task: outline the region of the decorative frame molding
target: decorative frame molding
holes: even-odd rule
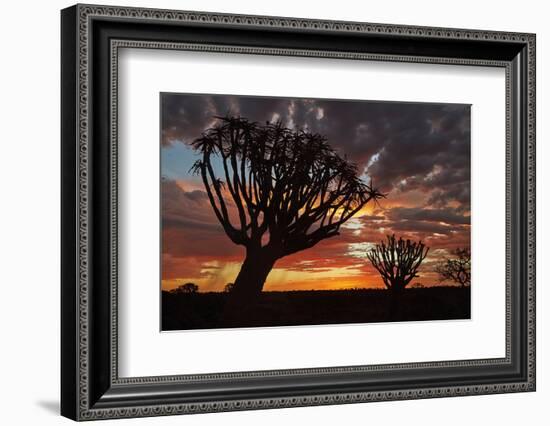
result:
[[[62,11],[62,176],[62,414],[76,420],[83,420],[314,405],[527,391],[535,390],[535,38],[533,34],[315,20],[83,5],[77,5]],[[198,375],[118,378],[117,275],[117,91],[118,49],[126,47],[226,52],[243,54],[292,55],[361,60],[436,63],[503,67],[506,71],[506,196],[507,200],[506,225],[506,358],[423,363],[339,367]],[[475,381],[466,385],[452,385],[444,375],[450,371],[471,371],[502,369],[502,377]],[[289,45],[288,37],[297,38],[313,32],[334,41],[335,49]],[[273,40],[284,45],[254,46],[246,42],[248,31],[274,33]],[[436,385],[423,387],[402,385],[409,371],[425,372]],[[235,35],[236,43],[212,43],[204,31],[214,27]],[[236,379],[248,380],[251,385],[236,393],[223,392],[223,386]],[[419,45],[417,54],[404,54],[388,48],[390,42],[410,46]],[[336,392],[329,391],[331,378],[349,376],[349,385]],[[377,389],[376,380],[367,377],[380,377],[380,372],[395,377],[394,389],[389,383]],[[297,391],[295,387],[305,378],[319,382],[314,391]],[[182,392],[180,396],[166,397],[166,389],[182,388],[196,387],[196,395]],[[189,29],[188,40],[175,39],[169,28]],[[268,387],[273,383],[270,397],[254,397],[255,389]],[[354,50],[354,40],[374,41],[362,51]],[[160,35],[158,41],[138,37],[144,32]],[[139,23],[141,30],[126,30],[127,23]],[[442,52],[448,45],[455,48],[448,57]]]

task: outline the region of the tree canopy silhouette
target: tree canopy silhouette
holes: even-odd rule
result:
[[[435,270],[439,275],[442,280],[450,280],[458,284],[462,287],[469,286],[471,283],[471,252],[469,248],[458,248],[452,251],[454,258],[446,259],[436,266]]]
[[[340,227],[370,201],[380,198],[384,195],[361,180],[356,166],[338,155],[323,136],[305,131],[294,130],[284,127],[281,122],[260,124],[240,117],[215,117],[219,121],[191,144],[202,155],[193,168],[201,177],[213,211],[231,242],[246,247],[246,255],[234,284],[233,294],[258,294],[262,289],[268,275],[277,260],[283,257],[312,247],[321,241],[339,234]]]
[[[387,289],[397,293],[402,290],[411,282],[413,278],[418,277],[417,272],[422,262],[427,256],[429,249],[422,241],[416,242],[409,240],[405,240],[401,237],[397,240],[395,235],[388,235],[386,242],[382,241],[367,253],[367,257],[375,268],[380,274]]]
[[[193,283],[189,282],[184,284],[183,284],[172,290],[171,291],[171,292],[176,294],[187,293],[185,294],[193,293],[197,293],[199,289],[199,286]]]

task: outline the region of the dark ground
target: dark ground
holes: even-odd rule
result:
[[[274,326],[308,325],[410,321],[463,319],[470,319],[470,288],[446,287],[406,289],[397,301],[394,299],[392,309],[392,298],[388,290],[346,290],[265,292],[261,294],[256,304],[243,309],[238,323],[228,321],[224,316],[224,306],[231,293],[210,293],[176,294],[162,291],[162,331],[175,330]]]

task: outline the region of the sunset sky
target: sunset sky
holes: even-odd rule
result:
[[[221,291],[226,284],[234,281],[244,257],[244,247],[233,244],[225,234],[212,211],[201,179],[189,171],[198,156],[188,145],[216,122],[215,116],[234,115],[262,123],[280,120],[287,127],[323,134],[338,153],[357,165],[365,180],[388,195],[376,205],[369,203],[340,229],[340,235],[320,242],[316,247],[279,259],[267,279],[264,290],[332,289],[362,287],[383,287],[382,280],[366,258],[366,252],[388,234],[424,241],[431,250],[419,270],[420,277],[412,281],[428,286],[438,284],[437,274],[433,272],[434,265],[457,247],[470,247],[470,105],[387,102],[210,95],[170,94],[162,93],[161,98],[161,148],[162,288],[168,290],[186,282],[196,283],[202,291]]]

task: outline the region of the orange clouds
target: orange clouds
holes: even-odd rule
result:
[[[431,249],[420,270],[420,276],[416,281],[428,286],[438,284],[438,277],[434,270],[434,265],[456,247],[470,247],[470,233],[469,216],[460,214],[456,209],[423,209],[412,207],[408,197],[401,197],[397,194],[390,203],[383,200],[379,206],[366,208],[342,227],[340,235],[322,241],[314,247],[283,258],[277,261],[266,282],[264,289],[268,291],[288,290],[360,288],[380,288],[384,286],[378,274],[367,260],[366,253],[373,245],[393,233],[417,240],[422,239]],[[227,283],[233,282],[239,271],[245,253],[243,247],[233,244],[226,236],[217,221],[208,202],[197,188],[165,180],[163,184],[163,241],[162,272],[163,288],[168,290],[184,282],[193,282],[199,285],[201,291],[221,291]]]

